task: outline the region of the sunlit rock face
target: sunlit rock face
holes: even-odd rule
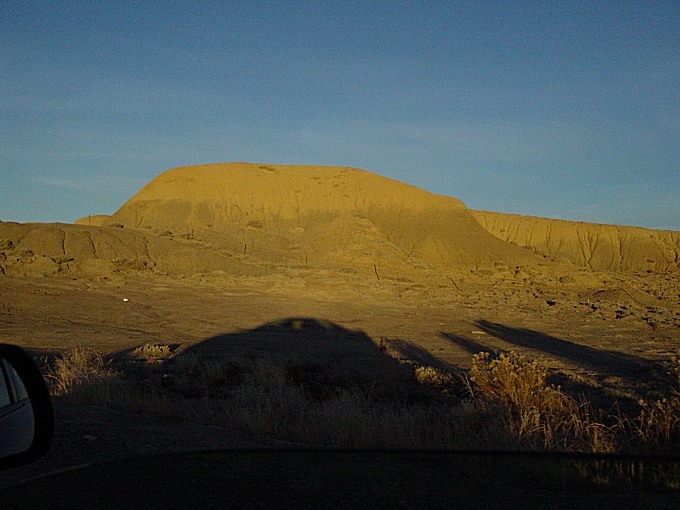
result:
[[[567,259],[577,265],[594,269],[628,272],[645,271],[680,271],[680,232],[652,230],[636,227],[584,223],[481,211],[472,211],[473,215],[485,229],[501,240],[534,249],[543,254]]]
[[[290,260],[321,263],[391,264],[404,263],[411,260],[448,267],[477,267],[481,264],[527,264],[539,262],[535,255],[496,238],[484,230],[460,200],[434,194],[360,169],[339,167],[264,165],[241,163],[226,163],[178,168],[162,173],[136,194],[113,215],[113,221],[132,228],[165,229],[174,233],[184,233],[223,248],[275,261]]]

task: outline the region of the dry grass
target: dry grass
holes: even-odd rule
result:
[[[597,412],[587,404],[578,402],[573,398],[563,393],[559,387],[546,385],[548,370],[539,363],[512,352],[505,354],[500,354],[497,359],[492,359],[488,353],[481,353],[474,356],[470,376],[472,393],[509,410],[509,428],[519,441],[540,449],[573,449],[597,452],[611,452],[615,450],[614,436],[615,432],[612,427],[604,424],[596,419]]]
[[[680,439],[680,399],[676,396],[669,398],[663,398],[652,403],[648,403],[644,401],[639,402],[642,408],[640,415],[631,422],[631,427],[638,438],[645,444],[651,445],[662,444],[668,444]]]
[[[639,400],[640,411],[637,416],[627,416],[619,412],[613,415],[594,408],[589,402],[579,402],[556,387],[546,385],[547,369],[537,362],[511,352],[492,360],[488,353],[481,353],[474,356],[470,376],[472,393],[477,396],[509,410],[509,429],[521,442],[537,448],[587,451],[609,453],[628,451],[637,452],[659,452],[668,453],[668,448],[677,450],[680,445],[680,400],[676,390],[672,396],[651,402]],[[674,357],[672,370],[680,383],[680,363]]]
[[[676,386],[676,393],[680,392],[680,354],[673,357],[671,361],[671,367],[670,371],[671,375],[674,379]]]
[[[48,383],[52,395],[58,397],[75,394],[82,386],[95,385],[111,377],[116,377],[118,374],[112,370],[109,365],[100,354],[93,350],[82,347],[77,347],[57,358],[54,362],[45,372],[45,377]]]
[[[347,447],[420,447],[483,446],[480,441],[486,441],[482,436],[471,438],[467,432],[469,423],[475,419],[478,411],[470,412],[457,405],[428,404],[420,401],[393,401],[359,386],[343,388],[337,386],[320,399],[309,393],[305,386],[295,383],[288,375],[290,368],[267,360],[254,361],[253,370],[245,376],[243,383],[235,386],[230,398],[225,401],[219,420],[222,424],[252,433],[262,437],[275,437],[298,443]]]
[[[670,396],[652,402],[640,401],[641,411],[639,416],[626,422],[632,433],[643,445],[651,446],[676,443],[680,443],[680,355],[672,358],[669,373],[673,379],[674,387]]]
[[[147,363],[156,363],[162,360],[167,359],[172,355],[171,345],[155,344],[148,343],[137,347],[132,353],[133,356],[145,359]]]
[[[457,385],[457,380],[453,375],[430,366],[417,366],[414,371],[415,379],[419,384],[428,385],[439,388],[445,389]]]
[[[459,398],[460,377],[429,367],[413,366],[413,381],[381,387],[355,380],[340,379],[323,367],[260,359],[245,359],[222,361],[183,354],[161,365],[153,364],[141,375],[114,367],[96,352],[80,347],[55,360],[47,370],[46,375],[55,398],[110,407],[162,417],[185,417],[240,430],[257,437],[278,439],[297,443],[346,447],[529,449],[606,452],[635,451],[658,451],[668,447],[676,448],[680,439],[680,401],[676,395],[650,404],[642,402],[639,416],[608,415],[566,394],[559,387],[546,385],[547,369],[540,364],[514,353],[504,354],[495,359],[484,353],[474,356],[468,382],[470,393],[465,399]],[[137,354],[146,356],[167,355],[164,349],[146,347]]]

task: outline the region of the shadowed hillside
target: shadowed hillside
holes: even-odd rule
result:
[[[655,230],[633,227],[584,223],[481,211],[471,211],[473,215],[485,229],[500,239],[520,246],[529,247],[545,255],[563,258],[581,266],[599,270],[609,270],[626,272],[645,271],[676,271],[680,269],[680,232]]]

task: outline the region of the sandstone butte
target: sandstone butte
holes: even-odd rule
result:
[[[96,276],[118,271],[146,270],[169,274],[190,274],[215,271],[236,275],[258,275],[270,273],[278,267],[308,267],[368,275],[379,268],[396,275],[443,267],[447,272],[538,266],[561,272],[585,268],[623,272],[680,271],[680,232],[651,230],[634,227],[590,224],[470,210],[458,199],[434,194],[360,169],[339,167],[224,163],[176,168],[162,173],[134,195],[113,215],[86,216],[73,225],[0,222],[0,274],[51,274],[61,272]]]

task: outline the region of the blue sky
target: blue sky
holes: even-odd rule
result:
[[[356,166],[464,201],[470,208],[575,220],[680,230],[680,2],[482,2],[389,1],[243,2],[0,1],[0,221],[71,221],[89,214],[111,214],[150,179],[175,166],[228,161]]]

